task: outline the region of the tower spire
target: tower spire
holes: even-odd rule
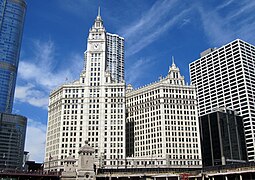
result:
[[[103,28],[103,21],[100,14],[101,13],[100,8],[100,6],[98,6],[98,13],[94,23],[94,27],[97,28]]]
[[[172,65],[170,67],[169,65],[169,69],[168,73],[170,73],[170,71],[174,69],[178,69],[175,64],[174,60],[174,56],[172,56]]]
[[[98,17],[100,17],[100,5],[98,8]]]
[[[172,56],[172,66],[175,65],[174,60],[174,56]]]
[[[172,66],[170,67],[175,68],[176,68],[176,66],[174,60],[174,56],[172,56]]]

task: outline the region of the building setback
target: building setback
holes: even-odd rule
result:
[[[63,85],[57,89],[51,92],[50,96],[48,116],[48,122],[46,140],[45,170],[63,170],[63,160],[71,153],[77,160],[79,151],[84,141],[88,141],[89,145],[95,149],[95,158],[97,167],[113,168],[124,167],[125,161],[125,94],[124,67],[120,69],[124,64],[124,48],[123,39],[117,35],[107,34],[105,29],[99,12],[94,24],[90,30],[87,45],[87,49],[85,53],[85,63],[84,70],[81,72],[80,79],[72,83]],[[121,53],[117,57],[115,52]],[[114,42],[118,40],[119,46]],[[107,56],[112,57],[107,60]]]
[[[7,113],[11,113],[13,104],[14,94],[18,67],[21,43],[23,31],[24,20],[25,18],[26,4],[24,0],[0,0],[0,59],[0,112]]]
[[[235,111],[224,109],[226,110],[219,110],[199,117],[200,127],[201,140],[202,152],[203,166],[225,165],[227,164],[245,162],[247,161],[247,157],[246,144],[244,135],[243,122],[242,117],[237,115]]]
[[[169,69],[168,75],[156,82],[135,90],[128,86],[126,97],[127,119],[127,132],[126,139],[128,165],[135,166],[161,167],[196,168],[201,168],[202,165],[200,140],[198,118],[197,110],[196,93],[194,86],[185,85],[184,77],[181,75],[179,70],[173,62],[172,66]]]
[[[202,53],[200,58],[190,64],[190,73],[191,83],[196,86],[197,92],[198,108],[199,116],[202,116],[212,112],[218,108],[225,108],[233,109],[238,112],[243,117],[244,127],[248,157],[249,161],[254,161],[255,157],[255,46],[238,39],[217,49],[210,49]]]

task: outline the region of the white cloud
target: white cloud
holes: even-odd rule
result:
[[[207,37],[210,42],[210,44],[215,46],[222,45],[223,43],[231,41],[233,39],[232,36],[232,32],[231,32],[226,28],[224,27],[224,23],[223,19],[219,16],[217,12],[209,12],[201,7],[198,7],[198,11],[200,14],[201,19],[202,21],[202,25],[204,29],[204,31]]]
[[[187,13],[190,9],[187,9],[183,11],[176,15],[172,18],[160,25],[161,26],[155,27],[155,30],[151,32],[146,35],[142,36],[139,40],[132,44],[132,45],[127,51],[127,55],[132,55],[142,50],[142,49],[150,44],[162,34],[168,30],[176,24],[183,16],[183,15]],[[136,38],[138,38],[137,36]]]
[[[192,21],[187,15],[194,7],[192,6],[186,7],[186,5],[181,3],[175,0],[165,0],[163,1],[155,1],[151,8],[140,17],[132,24],[124,28],[120,33],[125,37],[127,45],[125,54],[127,58],[141,51],[159,38],[165,33],[175,28],[181,28]],[[144,58],[137,61],[132,59],[128,63],[126,74],[126,79],[127,83],[131,83],[136,87],[138,80],[147,76],[146,73],[146,69],[152,66],[152,62],[149,58],[145,59]]]
[[[180,26],[181,28],[186,25],[190,23],[191,23],[191,19],[189,18],[184,18],[181,23]]]
[[[176,1],[173,1],[165,0],[163,1],[158,1],[155,3],[153,5],[141,18],[138,18],[138,21],[135,22],[127,28],[125,28],[121,34],[127,39],[131,39],[135,38],[140,35],[147,31],[151,31],[151,30],[159,25],[160,24],[165,22],[162,22],[163,18],[169,13],[169,11],[174,5]]]
[[[55,56],[56,52],[55,49],[54,44],[52,41],[42,42],[36,40],[33,44],[34,45],[32,51],[34,55],[28,59],[26,60],[22,60],[19,65],[19,77],[24,80],[31,82],[31,81],[36,83],[36,84],[41,86],[45,89],[49,89],[50,90],[58,85],[59,85],[65,81],[66,77],[68,77],[68,79],[74,79],[74,71],[76,63],[70,62],[70,66],[69,67],[65,69],[61,69],[55,64],[53,63],[57,62],[57,58]],[[77,62],[78,55],[74,55],[72,61]],[[80,61],[82,64],[82,57],[80,57]]]
[[[41,107],[42,108],[47,109],[48,103],[48,94],[47,94],[43,91],[37,90],[33,85],[29,84],[28,84],[24,86],[16,86],[15,95],[16,100],[20,102],[25,102],[37,107]]]
[[[225,2],[224,3],[219,5],[217,8],[217,10],[219,10],[225,8],[234,2],[234,0],[229,0]]]
[[[37,162],[43,162],[44,160],[45,143],[46,133],[46,125],[39,122],[35,121],[31,119],[28,119],[27,131],[26,136],[25,146],[25,150],[29,152],[30,158],[29,156],[29,160],[33,160]]]
[[[72,53],[67,57],[65,62],[70,64],[65,67],[61,64],[56,64],[56,62],[64,62],[57,59],[60,57],[56,57],[57,52],[56,52],[54,43],[51,40],[44,42],[36,40],[32,43],[31,49],[32,55],[29,57],[20,61],[19,65],[18,76],[18,81],[15,93],[15,99],[19,102],[27,103],[37,107],[42,107],[45,109],[47,108],[49,95],[50,91],[63,83],[68,79],[68,81],[72,81],[79,78],[79,74],[82,69],[83,57],[77,54]]]
[[[68,77],[71,79],[73,79],[74,78],[70,70],[70,69],[63,70],[59,72],[54,72],[54,70],[49,66],[44,64],[46,63],[42,62],[41,62],[37,64],[29,62],[23,61],[21,61],[19,67],[19,76],[24,80],[31,82],[31,81],[36,83],[37,85],[41,86],[45,89],[51,90],[65,81],[66,77]]]
[[[238,17],[244,15],[242,14],[252,13],[253,15],[255,8],[255,1],[240,1],[239,6],[236,11],[231,11],[230,15],[227,18],[228,22],[229,21],[233,19],[238,18]],[[244,19],[246,18],[241,18]]]
[[[224,2],[214,9],[211,10],[207,9],[202,5],[198,5],[197,8],[200,15],[204,31],[211,45],[216,46],[222,45],[231,41],[235,39],[240,38],[246,40],[250,40],[253,36],[255,28],[254,25],[255,18],[254,14],[255,8],[255,1],[242,1],[235,2],[231,1],[232,0]],[[228,8],[228,11],[224,12],[224,8]]]
[[[126,75],[124,76],[126,76],[126,80],[127,84],[131,83],[135,86],[137,85],[136,81],[140,78],[145,76],[146,70],[148,67],[152,66],[153,62],[151,59],[145,59],[141,58],[131,65],[132,66],[127,67]]]
[[[136,53],[140,51],[154,41],[162,34],[168,30],[182,18],[184,14],[185,14],[191,9],[182,9],[181,5],[177,3],[179,1],[174,0],[168,1],[170,0],[166,0],[162,1],[156,1],[150,9],[144,14],[137,21],[125,28],[120,32],[125,38],[129,46],[127,46],[126,55],[127,57]],[[172,14],[175,13],[177,14]]]

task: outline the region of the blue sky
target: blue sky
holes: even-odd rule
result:
[[[99,3],[101,8],[101,14],[107,31],[121,35],[125,38],[125,78],[127,83],[131,83],[135,88],[158,80],[160,75],[165,76],[171,63],[171,57],[174,56],[176,65],[179,67],[187,82],[189,82],[189,63],[199,58],[199,53],[211,47],[219,47],[238,38],[242,39],[255,45],[255,1],[249,0],[199,0],[195,1],[181,0],[107,0],[103,1],[95,0],[27,0],[27,11],[20,60],[13,112],[28,117],[28,123],[26,145],[25,150],[30,151],[30,159],[39,162],[43,162],[45,138],[47,122],[47,109],[49,92],[66,81],[71,81],[78,79],[83,66],[83,53],[86,49],[88,32],[96,17]]]

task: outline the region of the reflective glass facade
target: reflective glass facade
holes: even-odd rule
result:
[[[14,94],[16,81],[17,71],[19,60],[20,49],[22,36],[24,21],[26,6],[25,0],[0,0],[0,112],[11,113],[13,104]]]
[[[120,35],[107,33],[106,32],[107,50],[107,67],[108,67],[111,74],[112,80],[116,82],[124,82],[124,38],[119,36]]]
[[[243,120],[241,116],[237,115],[234,111],[230,110],[226,110],[224,111],[219,111],[210,113],[203,116],[199,117],[200,124],[202,151],[203,166],[210,166],[230,164],[234,163],[247,162],[247,155],[243,124]]]
[[[27,118],[19,115],[8,114],[4,113],[0,113],[0,170],[21,169],[23,164],[23,158],[24,150],[25,138],[27,122]]]

